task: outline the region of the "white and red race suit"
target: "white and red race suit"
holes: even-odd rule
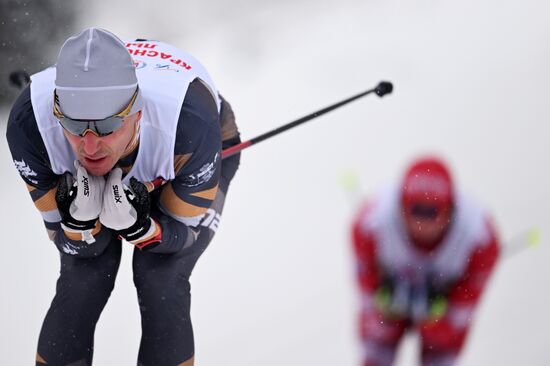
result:
[[[423,250],[414,245],[407,235],[400,205],[400,189],[393,187],[382,190],[365,204],[355,217],[352,227],[352,238],[356,263],[358,281],[361,294],[360,327],[363,355],[363,366],[374,366],[391,365],[394,360],[398,343],[407,330],[419,331],[422,347],[422,365],[454,365],[470,328],[475,308],[499,256],[499,243],[490,218],[473,200],[461,194],[456,194],[452,221],[444,237],[438,245],[429,251]]]

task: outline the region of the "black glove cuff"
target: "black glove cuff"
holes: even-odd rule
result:
[[[62,222],[66,227],[71,229],[74,230],[78,230],[82,231],[87,230],[91,230],[95,228],[97,222],[97,218],[92,220],[86,221],[78,221],[71,217],[63,217],[63,214],[62,216]]]
[[[140,220],[133,225],[127,229],[122,230],[117,233],[128,241],[133,241],[138,239],[148,232],[151,226],[151,221],[148,214],[144,219]]]

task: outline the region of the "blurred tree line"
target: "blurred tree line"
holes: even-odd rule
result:
[[[79,23],[77,19],[80,1],[70,1],[56,0],[40,1],[0,0],[0,108],[10,106],[21,91],[9,81],[10,74],[15,71],[23,70],[30,75],[55,63],[59,49],[66,38],[78,30],[74,27]]]

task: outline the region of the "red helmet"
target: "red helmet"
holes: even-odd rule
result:
[[[407,170],[403,180],[401,189],[402,199],[402,204],[405,214],[415,207],[419,207],[419,210],[433,208],[435,211],[447,209],[451,209],[454,205],[454,192],[452,179],[449,171],[445,164],[439,159],[434,157],[424,157],[413,162]],[[424,214],[429,215],[427,211]]]

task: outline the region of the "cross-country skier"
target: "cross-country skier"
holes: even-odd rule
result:
[[[358,279],[361,294],[360,329],[362,344],[362,366],[385,366],[393,363],[398,345],[406,331],[417,331],[420,337],[422,365],[439,366],[454,365],[464,344],[477,304],[499,256],[499,244],[495,230],[487,213],[473,200],[455,188],[448,169],[442,161],[436,158],[426,157],[412,163],[399,186],[385,188],[366,203],[354,220],[352,232]]]
[[[123,42],[107,30],[90,28],[66,40],[59,53],[56,65],[32,76],[30,86],[23,91],[11,110],[7,132],[7,137],[14,162],[44,220],[49,236],[60,251],[61,267],[55,295],[40,332],[36,361],[39,366],[92,365],[93,340],[96,324],[113,288],[121,257],[122,242],[134,245],[133,270],[142,323],[142,335],[138,358],[138,366],[188,366],[194,363],[194,345],[190,314],[190,276],[196,262],[211,240],[218,227],[227,190],[239,164],[239,154],[222,161],[221,150],[239,142],[239,135],[231,107],[219,94],[206,70],[190,55],[168,44],[140,39]]]

